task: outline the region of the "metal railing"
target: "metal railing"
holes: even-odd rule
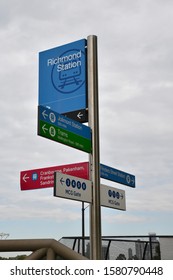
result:
[[[159,260],[163,259],[168,260],[173,260],[173,236],[163,235],[157,235],[153,235],[135,236],[106,236],[102,237],[102,259],[109,260],[133,260]],[[83,252],[88,259],[90,255],[90,244],[89,237],[84,238],[75,236],[77,237],[64,237],[59,241],[69,247],[73,250],[79,253]]]
[[[173,260],[173,236],[163,235],[147,235],[143,236],[106,236],[102,237],[102,259],[107,260]],[[76,236],[77,237],[64,237],[59,241],[52,239],[24,239],[20,240],[16,239],[10,240],[0,240],[0,252],[28,252],[24,259],[29,260],[53,260],[58,259],[63,260],[86,260],[90,258],[90,241],[88,236],[84,238]]]

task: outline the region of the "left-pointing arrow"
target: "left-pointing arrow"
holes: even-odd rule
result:
[[[25,183],[27,182],[27,178],[28,179],[31,177],[27,176],[27,172],[26,174],[24,174],[23,178],[22,178]]]
[[[47,130],[48,132],[48,127],[47,129],[46,125],[45,123],[42,127],[43,132],[46,133]]]
[[[77,115],[77,116],[80,120],[82,116],[83,118],[83,115],[80,111]]]
[[[61,184],[64,185],[62,184],[66,181],[63,180],[63,176],[60,180]]]
[[[46,114],[46,110],[45,109],[42,113],[42,114],[45,120],[48,116],[48,114]]]

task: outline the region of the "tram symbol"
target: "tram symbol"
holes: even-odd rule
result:
[[[78,65],[77,67],[69,69],[65,71],[61,71],[59,75],[59,80],[62,80],[61,85],[59,85],[59,88],[62,89],[67,86],[70,85],[74,84],[78,86],[79,85],[80,85],[82,81],[79,76],[81,75],[81,62],[79,59],[78,61],[74,60],[70,62],[73,64],[71,65]],[[80,64],[77,64],[77,62],[80,62]]]
[[[53,66],[51,76],[52,83],[55,89],[59,92],[66,94],[74,92],[78,90],[85,82],[82,71],[82,66],[81,68],[84,58],[84,53],[81,51],[77,49],[73,49],[65,52],[59,57],[60,61],[59,63]],[[75,57],[75,54],[81,52],[81,56]],[[74,57],[73,59],[71,58]]]

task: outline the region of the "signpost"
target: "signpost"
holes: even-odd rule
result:
[[[116,188],[101,184],[101,206],[112,208],[120,210],[126,210],[125,193],[125,191]]]
[[[83,162],[81,163],[77,163],[65,165],[49,167],[30,170],[21,171],[20,174],[20,186],[22,191],[25,190],[43,189],[44,188],[54,187],[54,172],[57,171],[57,172],[79,177],[84,179],[88,179],[88,172],[89,174],[88,166],[88,162]]]
[[[87,37],[87,63],[88,67],[87,70],[88,84],[87,82],[88,88],[88,113],[89,125],[92,130],[92,151],[89,158],[90,172],[90,179],[93,183],[93,200],[90,208],[90,245],[91,251],[90,258],[96,260],[101,259],[102,246],[101,233],[101,216],[100,193],[100,153],[99,130],[99,111],[98,88],[98,71],[97,48],[97,37],[93,35]]]
[[[58,166],[22,171],[20,177],[21,190],[37,189],[42,188],[54,187],[54,196],[56,196],[90,203],[90,246],[91,250],[90,258],[96,260],[101,259],[101,206],[113,208],[121,210],[126,210],[125,195],[124,191],[100,184],[100,178],[105,179],[131,187],[135,188],[135,176],[100,163],[99,127],[98,76],[97,49],[97,36],[91,35],[84,39],[58,47],[44,51],[39,53],[39,95],[38,118],[38,135],[80,150],[89,153],[89,162]],[[83,125],[84,122],[88,122],[88,126]]]
[[[101,177],[105,179],[119,183],[127,186],[135,188],[135,176],[133,175],[122,171],[102,164],[100,164],[100,169]]]
[[[89,153],[91,152],[91,131],[90,127],[84,125],[68,118],[60,114],[45,107],[41,106],[39,106],[38,113],[38,135],[72,147],[83,151]]]
[[[91,181],[72,176],[66,174],[58,173],[60,172],[55,172],[55,181],[54,192],[54,196],[59,197],[75,200],[85,202],[91,203],[92,199],[91,186]]]
[[[87,107],[86,72],[86,40],[82,39],[68,44],[50,49],[39,53],[39,104],[49,108],[61,114],[75,111],[78,111],[77,116],[80,110],[85,110]],[[88,120],[83,119],[83,122]]]

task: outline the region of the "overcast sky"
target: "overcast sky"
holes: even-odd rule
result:
[[[0,155],[1,168],[0,183],[0,232],[10,233],[10,238],[53,238],[58,239],[64,236],[81,235],[81,203],[53,197],[53,188],[21,192],[20,187],[20,171],[25,170],[79,162],[88,161],[88,154],[38,136],[37,131],[38,83],[38,52],[85,38],[89,35],[98,35],[99,99],[100,131],[100,155],[101,163],[132,174],[136,175],[136,188],[131,188],[108,181],[102,181],[107,185],[125,190],[126,194],[126,212],[102,207],[102,235],[145,235],[150,232],[172,235],[173,231],[173,143],[173,37],[172,33],[173,19],[173,2],[169,0],[106,0],[71,1],[43,0],[0,0],[0,79],[1,95],[0,110],[1,114]],[[89,207],[85,210],[86,218],[86,234],[89,234]]]

